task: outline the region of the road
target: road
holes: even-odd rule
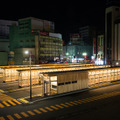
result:
[[[108,86],[91,90],[83,92],[65,96],[51,99],[40,101],[33,103],[29,104],[25,104],[19,103],[19,104],[13,100],[11,101],[14,103],[8,103],[11,104],[10,106],[4,105],[4,107],[0,106],[0,120],[19,120],[17,119],[26,120],[75,120],[82,120],[80,119],[87,120],[105,120],[107,119],[112,120],[116,120],[120,119],[119,109],[120,105],[120,84],[116,84],[114,85]]]

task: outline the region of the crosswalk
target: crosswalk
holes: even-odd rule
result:
[[[0,94],[0,108],[8,107],[22,104],[22,103],[15,99],[5,94],[1,93]]]
[[[41,108],[37,108],[32,110],[28,110],[23,112],[17,113],[11,114],[13,115],[0,116],[0,120],[12,120],[23,119],[33,116],[40,114],[39,115],[48,113],[49,112],[57,111],[59,110],[66,109],[70,107],[76,106],[90,102],[103,99],[108,98],[114,96],[120,95],[120,91],[116,91],[118,92],[113,92],[100,95],[96,96],[93,96],[88,98],[80,99],[76,100],[63,103],[52,105]],[[18,102],[20,105],[21,103],[14,99],[14,102],[17,101],[15,104]],[[9,104],[12,104],[12,102],[9,102]],[[7,102],[8,104],[8,101]]]
[[[0,102],[0,108],[8,107],[18,105],[22,104],[22,103],[15,99],[11,99],[13,100],[4,101]]]

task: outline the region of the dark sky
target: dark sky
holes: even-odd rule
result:
[[[87,25],[103,26],[104,28],[104,21],[105,5],[105,1],[107,0],[74,0],[70,1],[64,0],[65,1],[59,0],[54,1],[46,0],[29,0],[31,1],[26,0],[22,1],[17,0],[13,2],[9,1],[4,1],[0,8],[0,19],[17,20],[21,18],[32,16],[30,17],[37,17],[37,18],[49,20],[55,22],[55,26],[56,32],[59,32],[63,34],[67,34],[70,32],[72,32],[71,27],[71,26],[80,24],[78,25],[82,26]]]

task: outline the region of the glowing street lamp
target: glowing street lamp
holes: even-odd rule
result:
[[[29,58],[30,68],[30,101],[32,98],[32,86],[31,73],[31,52],[29,51],[25,51],[25,54],[29,54]]]

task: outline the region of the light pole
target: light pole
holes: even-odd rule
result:
[[[31,73],[31,51],[25,51],[25,54],[29,54],[29,58],[30,70],[30,101],[32,98],[32,86]]]

